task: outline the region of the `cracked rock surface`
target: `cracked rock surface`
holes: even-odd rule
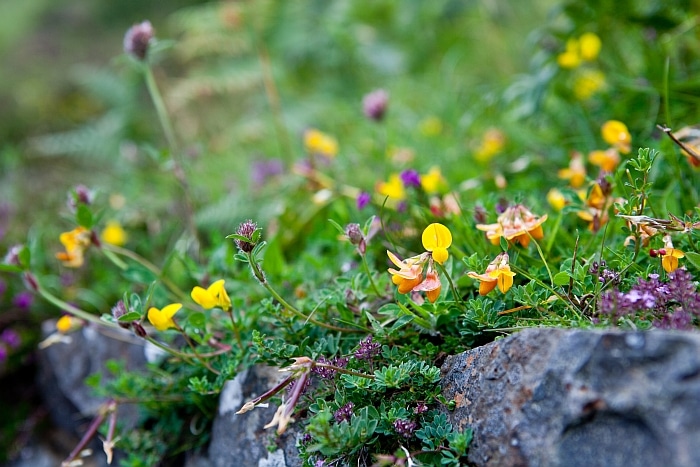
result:
[[[456,401],[456,409],[448,414],[455,427],[472,427],[474,435],[468,459],[478,466],[608,466],[700,466],[700,372],[700,334],[654,330],[649,332],[590,331],[541,328],[530,329],[447,359],[442,368],[444,397]]]

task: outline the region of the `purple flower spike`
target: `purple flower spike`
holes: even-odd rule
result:
[[[400,177],[404,186],[407,187],[413,187],[417,188],[421,186],[421,182],[419,173],[413,169],[407,169],[400,174]]]

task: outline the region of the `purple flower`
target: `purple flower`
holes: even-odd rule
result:
[[[371,196],[369,193],[365,192],[361,192],[358,196],[356,201],[358,210],[361,210],[369,204],[371,200]]]
[[[0,341],[2,341],[12,348],[17,349],[21,344],[21,339],[18,333],[13,330],[8,328],[3,331],[0,335]]]
[[[381,352],[381,346],[379,343],[373,342],[373,338],[371,335],[360,341],[357,349],[354,353],[355,358],[359,359],[370,360]]]
[[[353,413],[354,404],[351,402],[349,402],[337,410],[334,414],[334,418],[337,423],[341,423],[343,421],[350,421],[351,417]]]
[[[415,430],[417,426],[416,422],[408,420],[402,419],[396,419],[393,424],[395,431],[400,435],[406,438],[410,438]]]
[[[13,301],[13,305],[21,309],[28,309],[31,305],[33,301],[33,296],[29,291],[20,292],[14,296]]]
[[[132,26],[126,33],[125,35],[123,44],[125,52],[142,61],[145,59],[148,51],[149,44],[154,35],[154,30],[149,20]]]
[[[386,113],[389,95],[384,89],[378,89],[364,96],[363,101],[363,113],[369,118],[376,121],[381,121]]]
[[[345,368],[349,360],[348,358],[342,357],[335,357],[329,361],[325,356],[320,356],[316,361],[317,363],[333,365],[333,366],[341,368]],[[314,366],[312,371],[317,374],[324,379],[331,379],[335,376],[337,372],[335,369],[326,367],[318,366]]]
[[[257,224],[251,220],[247,220],[239,225],[238,229],[236,233],[238,235],[246,238],[251,241],[244,241],[239,239],[235,239],[235,243],[237,247],[241,252],[246,253],[251,253],[256,245],[257,243],[257,239],[253,238],[257,230]]]
[[[598,303],[598,311],[600,315],[609,315],[615,322],[620,316],[631,315],[640,315],[651,320],[655,327],[670,329],[688,329],[692,327],[694,318],[700,316],[700,294],[692,277],[685,268],[680,268],[669,274],[667,282],[661,282],[658,274],[650,274],[647,280],[641,278],[628,292],[624,293],[615,288],[604,293]]]
[[[407,187],[415,187],[417,188],[421,186],[421,182],[419,173],[413,169],[407,169],[400,174],[400,177],[404,186]]]
[[[283,165],[281,161],[277,159],[270,159],[268,160],[258,160],[253,162],[251,169],[251,178],[254,185],[258,187],[263,185],[271,178],[283,173]]]

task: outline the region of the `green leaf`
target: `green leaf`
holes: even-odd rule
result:
[[[695,252],[686,252],[685,255],[686,259],[697,269],[700,270],[700,254]]]
[[[190,314],[188,320],[189,324],[193,326],[193,327],[202,328],[206,325],[206,317],[204,313],[199,312],[195,312],[195,313]]]
[[[558,286],[562,286],[566,285],[570,283],[571,277],[568,272],[564,271],[562,271],[553,276],[553,280],[554,284]]]
[[[89,207],[83,204],[79,204],[77,207],[75,217],[77,224],[87,229],[91,229],[93,227],[94,223],[93,213],[91,211]]]
[[[365,310],[365,314],[373,329],[378,336],[384,336],[386,335],[386,331],[381,325],[377,319],[372,316],[372,314]]]
[[[134,311],[125,314],[118,319],[119,322],[127,322],[140,320],[142,316],[140,312]]]
[[[13,265],[0,263],[0,272],[16,273],[20,273],[22,272],[22,268]]]
[[[335,221],[331,219],[328,219],[329,222],[338,230],[340,234],[345,235],[345,229],[339,224]]]
[[[25,245],[23,245],[18,254],[18,259],[21,266],[21,267],[25,268],[29,268],[30,267],[31,255],[30,249]]]

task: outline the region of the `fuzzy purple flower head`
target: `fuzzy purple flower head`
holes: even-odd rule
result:
[[[382,89],[378,89],[364,96],[363,101],[363,112],[368,118],[377,121],[382,121],[387,109],[389,96],[387,92]]]
[[[142,61],[146,58],[150,41],[154,38],[154,29],[149,21],[145,21],[134,25],[126,32],[123,43],[125,52]]]

